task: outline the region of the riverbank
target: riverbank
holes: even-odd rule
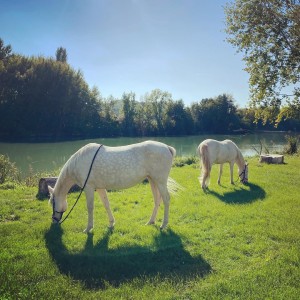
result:
[[[51,172],[62,167],[69,157],[85,144],[92,142],[101,143],[110,146],[118,146],[140,142],[149,139],[156,140],[165,143],[174,147],[179,157],[187,157],[196,155],[196,150],[201,141],[208,138],[213,138],[218,140],[231,139],[239,146],[244,156],[250,157],[258,154],[254,149],[260,149],[262,143],[270,153],[278,152],[282,152],[287,142],[285,137],[286,133],[256,133],[258,134],[236,135],[204,135],[177,137],[155,137],[133,138],[110,138],[70,141],[71,142],[46,143],[0,143],[0,154],[4,154],[8,156],[12,162],[15,162],[17,167],[22,171],[24,177],[32,170],[34,173],[39,172]]]
[[[245,186],[238,183],[234,185],[229,184],[229,168],[225,165],[221,186],[217,185],[218,166],[213,167],[209,193],[204,193],[200,188],[198,177],[200,173],[198,163],[172,168],[171,176],[186,189],[171,198],[169,227],[162,232],[158,229],[164,213],[161,206],[158,216],[158,224],[153,226],[144,225],[149,219],[153,206],[151,191],[149,185],[144,183],[127,190],[109,192],[109,197],[116,222],[115,229],[111,232],[107,230],[108,221],[106,213],[97,196],[95,203],[95,227],[93,233],[88,235],[82,233],[87,221],[86,204],[83,196],[66,222],[59,227],[51,227],[51,208],[46,201],[36,200],[37,187],[28,188],[18,187],[13,190],[2,190],[0,194],[0,295],[5,299],[44,299],[48,298],[63,299],[200,299],[256,299],[258,294],[260,299],[298,299],[300,294],[299,278],[300,274],[300,261],[299,250],[300,244],[299,203],[300,161],[299,156],[287,156],[283,165],[260,164],[257,157],[249,159],[249,184]],[[74,202],[78,193],[68,195],[70,207]]]

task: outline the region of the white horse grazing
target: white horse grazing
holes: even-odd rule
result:
[[[211,169],[213,164],[220,164],[220,168],[218,180],[219,185],[223,169],[223,164],[227,162],[230,164],[230,170],[231,184],[234,184],[233,177],[233,171],[234,163],[236,163],[238,167],[239,177],[241,182],[244,183],[248,182],[248,164],[246,163],[240,150],[235,143],[230,140],[225,140],[220,142],[212,139],[206,139],[199,145],[197,150],[202,164],[202,173],[200,179],[200,183],[203,190],[205,190],[208,186],[210,175]]]
[[[108,215],[110,228],[114,226],[115,220],[112,214],[106,191],[106,189],[122,189],[131,187],[141,182],[146,178],[149,180],[154,198],[154,209],[148,224],[154,224],[159,206],[162,199],[164,204],[164,219],[161,228],[165,228],[168,223],[169,207],[170,197],[167,185],[172,189],[172,184],[176,186],[176,182],[169,179],[169,174],[172,164],[173,159],[176,154],[176,150],[172,147],[162,143],[153,141],[147,141],[127,146],[114,147],[102,146],[94,143],[88,144],[80,149],[74,154],[69,159],[63,167],[58,178],[54,188],[48,187],[50,194],[50,202],[53,206],[53,222],[59,223],[63,215],[67,208],[66,196],[73,183],[83,187],[88,175],[91,164],[92,165],[89,177],[84,188],[86,196],[88,215],[88,223],[85,232],[89,232],[93,227],[94,191],[97,190],[103,203]],[[99,148],[99,151],[95,157],[95,154]]]

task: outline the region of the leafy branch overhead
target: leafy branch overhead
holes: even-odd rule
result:
[[[289,114],[294,113],[298,119],[300,107],[300,0],[251,0],[247,1],[237,0],[225,6],[227,40],[241,52],[243,53],[243,58],[246,64],[245,70],[249,73],[250,77],[249,81],[251,97],[251,103],[254,107],[265,108],[274,108],[265,110],[267,118],[279,121],[287,117],[285,114],[278,115],[278,108],[283,104],[289,108]]]

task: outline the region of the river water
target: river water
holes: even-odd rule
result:
[[[151,139],[163,142],[176,148],[177,156],[185,156],[196,155],[196,150],[200,142],[207,138],[213,138],[219,140],[230,139],[234,141],[241,150],[244,156],[253,156],[258,153],[253,149],[261,150],[260,141],[267,148],[270,153],[278,152],[282,151],[286,142],[286,133],[278,132],[265,132],[246,135],[205,135],[176,137],[132,138],[105,138],[85,140],[51,143],[0,143],[0,154],[4,154],[8,156],[11,161],[14,162],[23,175],[26,175],[31,167],[36,172],[52,171],[61,168],[71,155],[84,145],[91,142],[101,143],[110,146],[117,146],[135,143],[142,141]]]

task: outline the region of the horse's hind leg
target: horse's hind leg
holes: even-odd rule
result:
[[[105,189],[97,189],[97,191],[99,194],[105,208],[108,215],[109,221],[109,228],[113,228],[115,223],[115,220],[111,211],[111,210],[108,198],[107,193]]]
[[[164,217],[162,225],[161,224],[160,228],[163,229],[167,226],[169,217],[169,212],[170,196],[167,188],[167,184],[158,183],[157,186],[164,203]]]
[[[161,196],[159,191],[157,187],[151,178],[148,178],[148,179],[150,183],[151,188],[154,200],[154,208],[151,216],[149,221],[148,221],[147,225],[154,224],[156,219],[157,214],[159,206],[161,202]]]
[[[201,183],[200,181],[201,186],[204,191],[207,189],[209,181],[210,175],[210,170],[207,170],[203,169],[202,172],[200,179]]]

